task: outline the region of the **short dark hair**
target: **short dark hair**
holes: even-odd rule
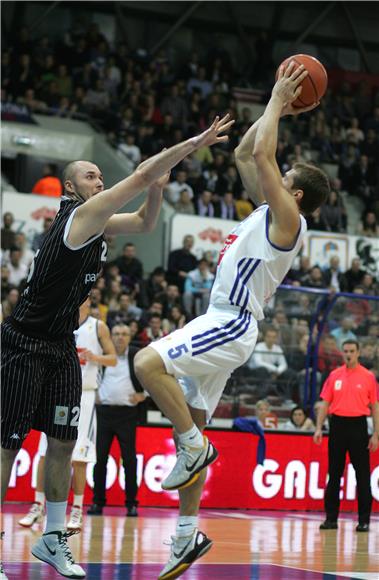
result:
[[[359,340],[351,339],[346,339],[342,344],[342,348],[347,344],[352,344],[356,345],[358,352],[360,349],[360,345],[358,341]]]
[[[330,191],[330,187],[328,178],[322,170],[313,165],[305,163],[295,163],[293,167],[295,171],[292,189],[301,189],[303,192],[303,196],[300,202],[300,210],[306,215],[312,214],[317,209],[326,201]]]

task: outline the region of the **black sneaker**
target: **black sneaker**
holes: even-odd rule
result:
[[[204,534],[196,529],[188,539],[188,543],[181,549],[177,544],[177,538],[173,536],[172,539],[170,559],[159,575],[158,580],[173,580],[183,574],[193,563],[207,552],[209,551],[212,546],[212,541]]]
[[[87,513],[89,515],[102,515],[103,511],[103,507],[97,504],[93,504],[88,508]]]
[[[367,523],[359,523],[356,527],[356,531],[359,532],[368,532],[369,530],[369,524]]]
[[[320,526],[319,529],[322,530],[334,530],[338,529],[338,525],[336,521],[325,520]]]
[[[127,507],[127,517],[138,517],[138,512],[136,506],[132,505],[134,506],[131,506]]]

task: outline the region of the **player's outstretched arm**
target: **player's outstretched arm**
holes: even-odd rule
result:
[[[257,130],[260,122],[259,118],[248,130],[241,139],[241,141],[234,151],[236,165],[244,187],[249,197],[253,202],[257,206],[264,202],[265,198],[258,176],[256,164],[253,155]]]
[[[98,321],[98,337],[104,354],[98,356],[97,363],[103,366],[117,366],[117,357],[115,348],[110,335],[110,331],[107,325],[103,321]]]
[[[272,216],[272,224],[270,228],[270,236],[273,242],[284,247],[292,245],[299,228],[299,211],[296,201],[284,188],[280,171],[275,158],[277,146],[279,120],[288,104],[296,100],[301,91],[301,83],[307,74],[303,67],[299,67],[294,71],[292,62],[285,70],[281,70],[278,79],[272,91],[272,95],[258,126],[253,154],[257,167],[259,180],[265,193],[265,197],[270,207]]]
[[[221,119],[217,116],[209,128],[199,135],[176,145],[154,156],[140,164],[134,173],[111,188],[100,193],[88,200],[77,210],[68,235],[68,241],[71,246],[76,247],[86,242],[91,237],[104,231],[107,222],[112,215],[146,189],[181,161],[190,153],[202,147],[208,146],[228,141],[228,136],[224,134],[234,122],[227,115]]]
[[[146,200],[136,212],[130,213],[116,214],[108,219],[104,232],[109,235],[140,233],[145,233],[150,232],[155,228],[162,204],[163,194],[163,190],[169,180],[170,172],[167,172],[165,175],[151,185],[148,190],[148,194]]]

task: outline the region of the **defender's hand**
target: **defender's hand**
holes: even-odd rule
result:
[[[215,119],[211,126],[205,131],[198,136],[193,138],[192,141],[196,149],[207,146],[213,145],[217,143],[224,143],[228,141],[229,137],[226,135],[219,135],[226,131],[234,124],[235,120],[229,120],[230,116],[228,112],[220,121],[218,115]]]

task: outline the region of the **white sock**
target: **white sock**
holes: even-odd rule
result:
[[[74,493],[73,505],[72,503],[73,507],[78,507],[82,509],[83,505],[83,503],[84,495],[75,495]]]
[[[65,527],[65,521],[67,506],[67,501],[61,502],[54,502],[46,501],[46,524],[45,533],[56,531],[63,531]]]
[[[198,525],[198,516],[180,516],[177,523],[176,530],[176,538],[188,537],[188,536],[192,535],[195,529]]]
[[[43,507],[45,503],[45,496],[44,492],[35,491],[35,501],[36,503],[40,503]]]
[[[204,440],[202,434],[196,425],[194,424],[192,428],[188,431],[182,434],[178,434],[179,443],[187,446],[203,448],[204,446]]]

